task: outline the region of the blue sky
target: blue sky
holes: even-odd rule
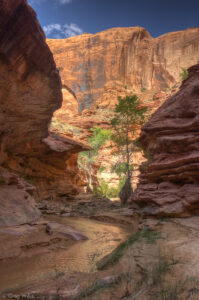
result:
[[[37,13],[40,22],[48,38],[64,38],[84,33],[96,33],[112,27],[126,27],[141,26],[147,29],[154,38],[165,33],[178,30],[182,30],[191,27],[199,27],[199,0],[113,0],[28,0],[28,1]]]

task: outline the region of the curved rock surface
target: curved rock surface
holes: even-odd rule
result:
[[[63,85],[67,85],[75,94],[79,105],[79,111],[87,109],[99,99],[99,102],[108,85],[119,82],[124,86],[135,90],[146,89],[163,90],[174,85],[180,79],[181,68],[188,68],[199,62],[199,28],[191,28],[184,31],[174,32],[166,34],[157,38],[152,38],[148,32],[143,28],[139,27],[132,27],[130,28],[114,28],[95,34],[86,34],[61,40],[57,40],[48,39],[47,42],[53,54],[61,76]]]
[[[156,111],[148,122],[143,126],[140,141],[144,149],[146,157],[148,157],[148,163],[142,166],[142,172],[140,178],[140,183],[131,200],[134,208],[138,209],[141,214],[153,215],[180,216],[187,216],[191,214],[197,214],[199,211],[199,65],[195,65],[189,69],[189,76],[183,83],[178,93],[170,98]]]
[[[35,188],[16,175],[0,167],[0,227],[10,226],[27,223],[33,221],[37,220],[40,216],[40,214],[35,205],[35,202],[32,196]]]
[[[40,140],[48,136],[48,125],[54,111],[61,106],[62,99],[60,80],[53,57],[48,47],[45,42],[45,36],[37,20],[35,13],[25,0],[2,0],[0,4],[0,101],[0,164],[6,168],[9,167],[10,160],[15,156],[16,160],[21,155],[23,158],[22,168],[25,169],[27,157],[32,151],[32,144],[36,145]],[[0,173],[0,226],[9,226],[34,221],[41,215],[35,206],[34,199],[29,195],[34,191],[26,183],[17,176],[1,168]]]
[[[89,149],[81,143],[75,141],[57,133],[51,133],[48,137],[32,146],[30,153],[27,155],[21,155],[9,157],[9,167],[16,172],[25,178],[28,182],[36,187],[34,194],[34,197],[39,200],[44,199],[52,200],[58,197],[66,197],[74,195],[78,193],[86,183],[84,181],[84,174],[82,174],[78,168],[77,161],[79,152]]]
[[[57,193],[63,195],[77,192],[78,177],[77,158],[78,152],[85,148],[81,145],[54,133],[49,136],[48,127],[54,111],[61,107],[62,99],[61,81],[51,52],[45,41],[45,36],[34,11],[28,4],[26,0],[1,0],[0,5],[0,166],[0,226],[10,226],[35,221],[40,215],[36,207],[32,196],[51,197]],[[36,186],[35,190],[32,185]]]
[[[26,0],[2,0],[0,6],[0,11],[1,15],[0,24],[0,92],[0,146],[1,152],[5,152],[9,151],[13,153],[29,152],[30,142],[45,138],[48,134],[48,125],[52,117],[53,112],[61,106],[62,99],[60,78],[52,55],[45,41],[45,36],[42,29],[39,24],[35,13],[32,8],[28,5]]]

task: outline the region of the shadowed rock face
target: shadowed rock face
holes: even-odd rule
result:
[[[104,92],[104,86],[110,83],[119,82],[131,89],[139,90],[143,88],[148,89],[162,90],[172,86],[179,80],[179,75],[182,71],[181,68],[188,68],[199,62],[199,28],[194,28],[183,31],[169,33],[154,39],[150,35],[146,30],[140,27],[134,27],[132,28],[114,28],[95,34],[86,34],[62,40],[47,40],[48,45],[53,53],[56,63],[59,68],[63,84],[71,88],[76,95],[79,106],[79,110],[87,109],[99,99]]]
[[[28,147],[28,143],[48,136],[48,123],[50,122],[53,112],[61,106],[62,97],[60,86],[60,79],[51,53],[45,42],[45,36],[37,20],[35,13],[25,0],[3,0],[0,4],[0,12],[1,16],[0,21],[0,96],[0,145],[1,151],[11,151],[17,153],[25,152]]]
[[[196,65],[189,69],[189,77],[183,83],[178,93],[166,101],[143,127],[140,140],[146,155],[149,159],[148,164],[140,177],[140,183],[131,200],[134,207],[138,209],[140,213],[151,215],[185,216],[199,212],[199,65]]]
[[[77,153],[82,150],[84,146],[54,134],[49,137],[48,126],[54,111],[61,107],[62,100],[61,81],[52,55],[45,41],[45,37],[36,17],[35,13],[25,0],[1,0],[0,5],[0,166],[0,226],[16,225],[36,220],[40,215],[35,206],[33,195],[38,195],[41,189],[41,194],[47,196],[51,193],[56,194],[56,190],[62,194],[73,193],[77,192],[76,184],[78,175],[77,162]],[[35,185],[36,189],[30,186]]]
[[[9,159],[15,155],[23,155],[24,168],[26,168],[25,158],[31,151],[31,143],[35,144],[40,140],[48,135],[48,124],[55,109],[60,108],[62,99],[60,86],[60,79],[51,53],[45,42],[45,36],[37,20],[35,13],[25,0],[3,0],[0,4],[0,163],[5,166],[9,166]],[[35,206],[34,200],[30,195],[31,188],[22,180],[17,175],[10,173],[1,167],[0,172],[0,226],[7,226],[20,224],[36,220],[40,215]]]
[[[22,179],[20,179],[17,175],[10,172],[1,167],[0,168],[0,228],[5,226],[9,226],[27,223],[33,221],[34,221],[40,217],[40,214],[38,210],[35,205],[35,201],[31,195],[34,191],[34,187],[29,184]]]
[[[84,178],[84,174],[81,173],[77,165],[78,153],[87,149],[82,143],[76,142],[57,133],[51,133],[48,137],[33,145],[28,154],[24,155],[10,156],[8,163],[10,168],[25,178],[28,182],[36,187],[34,195],[38,200],[45,199],[51,200],[59,197],[66,197],[76,194],[82,190],[82,186],[86,185]]]

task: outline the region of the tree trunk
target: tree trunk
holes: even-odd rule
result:
[[[127,127],[126,138],[126,148],[127,162],[126,161],[127,165],[127,177],[130,181],[130,160],[129,145],[129,136],[128,138],[129,131],[129,127]]]
[[[90,193],[93,189],[92,182],[92,167],[91,158],[91,154],[89,150],[89,157],[88,172],[89,176],[88,181],[87,189]]]
[[[126,204],[131,195],[132,195],[133,191],[132,187],[131,186],[131,182],[130,178],[127,178],[126,181],[119,194],[120,200],[122,205]]]

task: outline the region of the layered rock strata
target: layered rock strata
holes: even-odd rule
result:
[[[191,28],[184,31],[173,32],[161,36],[157,38],[152,38],[148,32],[143,28],[139,27],[133,27],[129,28],[114,28],[95,34],[86,34],[61,40],[47,40],[49,46],[52,51],[62,79],[62,84],[67,86],[75,93],[77,101],[79,105],[79,111],[90,108],[96,101],[101,99],[104,92],[106,92],[108,87],[116,85],[117,87],[119,81],[122,86],[139,91],[142,89],[152,90],[164,90],[174,85],[179,79],[183,68],[188,68],[199,62],[199,28]],[[107,99],[106,103],[110,102],[111,99]]]
[[[30,153],[24,157],[24,155],[20,155],[9,157],[9,161],[8,163],[10,168],[22,176],[27,181],[36,188],[33,194],[35,198],[39,200],[43,199],[52,200],[61,197],[66,198],[81,192],[86,184],[83,173],[79,169],[77,164],[78,154],[79,152],[91,149],[90,148],[81,143],[68,138],[58,133],[52,133],[34,146],[33,145]]]
[[[143,126],[140,141],[144,149],[148,162],[142,165],[142,170],[138,187],[131,200],[133,206],[140,213],[146,215],[175,216],[187,216],[191,214],[197,214],[199,211],[199,65],[195,65],[189,69],[189,76],[183,83],[178,93],[170,98],[156,111],[148,122]]]

